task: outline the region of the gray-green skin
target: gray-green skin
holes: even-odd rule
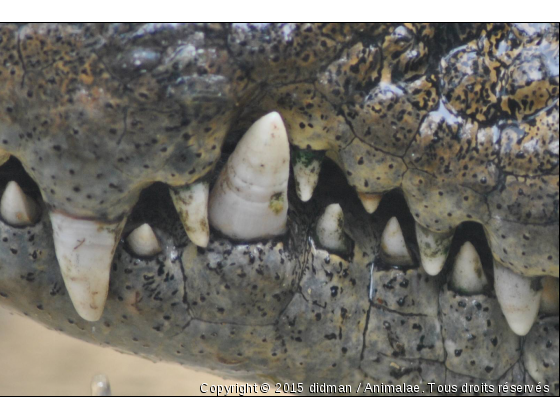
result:
[[[419,267],[388,267],[379,255],[379,236],[389,216],[406,213],[405,200],[415,221],[436,232],[447,232],[468,221],[483,225],[493,257],[516,272],[531,277],[558,276],[558,24],[529,25],[313,24],[283,25],[0,25],[0,151],[14,156],[1,170],[0,186],[18,177],[16,158],[33,181],[25,189],[40,202],[43,212],[37,225],[17,229],[0,220],[0,302],[48,326],[84,340],[153,359],[173,361],[232,377],[263,381],[342,384],[377,383],[419,384],[428,395],[427,383],[461,384],[546,384],[559,395],[559,317],[541,317],[527,336],[521,339],[510,331],[494,294],[462,296],[446,287],[453,252],[441,275],[429,278]],[[343,171],[327,163],[312,201],[300,203],[291,184],[288,235],[268,241],[238,244],[213,231],[206,251],[188,241],[163,185],[184,186],[206,177],[212,180],[235,143],[254,120],[273,109],[282,114],[293,147],[326,153]],[[109,295],[102,319],[95,324],[82,320],[76,313],[67,294],[54,253],[48,210],[109,222],[129,217],[123,236],[145,221],[153,226],[164,251],[151,259],[133,255],[122,240],[114,256]],[[336,255],[320,248],[312,229],[324,206],[339,201],[354,248],[350,255]],[[362,193],[391,193],[398,208],[382,207],[374,216],[366,215],[353,190]],[[406,238],[412,250],[415,238]]]

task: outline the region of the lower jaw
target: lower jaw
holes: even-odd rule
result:
[[[510,330],[492,289],[468,297],[449,287],[455,258],[465,240],[472,242],[480,255],[487,278],[493,283],[492,257],[481,226],[468,222],[457,229],[446,264],[438,276],[429,276],[422,270],[414,232],[414,221],[400,192],[387,193],[375,215],[370,217],[335,166],[328,163],[311,202],[301,204],[291,186],[288,234],[265,242],[236,243],[213,231],[206,251],[189,243],[164,185],[155,185],[144,193],[129,220],[123,236],[142,223],[149,223],[160,238],[162,253],[150,258],[138,258],[122,240],[113,259],[109,295],[102,319],[92,324],[77,317],[56,266],[50,224],[44,213],[38,224],[21,229],[0,223],[2,253],[9,254],[14,264],[4,268],[0,288],[0,302],[54,329],[103,346],[110,346],[154,360],[166,360],[219,372],[226,376],[264,380],[356,384],[362,381],[391,384],[436,382],[469,383],[549,384],[550,393],[558,395],[558,316],[541,314],[526,339],[518,337]],[[350,253],[342,255],[322,250],[312,227],[325,205],[341,202],[353,246]],[[407,267],[392,266],[379,251],[379,238],[389,218],[397,216],[414,263]]]

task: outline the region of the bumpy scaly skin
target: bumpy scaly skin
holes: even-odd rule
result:
[[[14,228],[0,221],[0,301],[47,325],[82,339],[158,360],[171,360],[235,376],[268,380],[357,384],[361,381],[392,383],[546,383],[558,394],[558,317],[541,318],[523,340],[512,334],[493,295],[462,297],[445,287],[446,271],[434,279],[416,268],[377,269],[370,280],[370,263],[377,260],[382,223],[365,214],[350,186],[360,193],[381,193],[401,188],[414,220],[434,232],[449,232],[466,220],[483,224],[494,258],[524,276],[558,275],[558,25],[289,24],[285,25],[0,25],[0,161],[14,155],[41,189],[43,218],[32,227]],[[341,167],[348,183],[343,199],[322,186],[305,206],[290,192],[289,234],[273,241],[237,244],[213,232],[206,251],[189,243],[175,214],[160,214],[153,207],[173,208],[166,194],[152,187],[151,210],[132,214],[126,231],[148,220],[159,237],[163,253],[148,259],[137,258],[121,241],[114,258],[108,300],[102,319],[93,325],[77,317],[65,289],[55,257],[47,208],[79,217],[116,221],[130,214],[142,190],[157,181],[173,186],[187,185],[212,174],[222,154],[256,118],[273,109],[282,115],[293,147],[324,153]],[[338,201],[343,207],[354,248],[352,255],[337,256],[315,246],[310,228],[326,204]],[[376,292],[370,301],[370,282]]]

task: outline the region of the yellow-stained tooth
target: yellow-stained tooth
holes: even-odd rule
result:
[[[434,276],[438,274],[442,269],[447,258],[453,237],[454,232],[442,233],[433,232],[416,223],[416,236],[419,247],[422,265],[427,274]]]
[[[382,234],[381,243],[381,248],[385,257],[385,259],[388,263],[396,265],[412,265],[413,261],[405,242],[401,227],[396,217],[392,217],[388,222]]]
[[[312,151],[298,150],[293,153],[294,159],[293,168],[296,187],[296,192],[301,201],[306,202],[310,200],[318,182],[323,156],[323,154]]]
[[[376,211],[384,195],[380,194],[358,193],[358,197],[359,197],[367,213],[372,214]]]
[[[480,294],[488,287],[488,281],[486,276],[478,253],[473,245],[468,241],[464,243],[456,257],[451,276],[451,288],[459,293],[467,295]]]
[[[348,240],[344,232],[344,217],[342,209],[339,204],[331,204],[325,208],[323,213],[318,220],[316,228],[317,237],[321,246],[326,249],[333,252],[346,252],[348,249]]]
[[[208,245],[209,239],[208,208],[209,186],[207,182],[201,182],[183,187],[174,188],[170,190],[171,196],[176,209],[179,215],[188,237],[196,245],[204,248]]]

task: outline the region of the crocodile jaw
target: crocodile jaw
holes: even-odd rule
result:
[[[557,91],[522,108],[515,105],[528,92],[521,80],[531,62],[544,64],[528,81],[535,93],[554,83],[554,25],[527,32],[522,26],[487,25],[475,33],[460,34],[462,48],[448,48],[442,57],[430,57],[439,28],[417,25],[330,28],[316,25],[273,26],[143,26],[110,38],[111,27],[89,26],[87,42],[78,26],[63,25],[2,26],[4,64],[11,68],[1,74],[0,129],[3,138],[0,162],[13,155],[38,185],[33,197],[44,210],[37,224],[23,228],[2,223],[2,258],[16,263],[3,266],[0,300],[55,327],[70,324],[71,333],[84,339],[136,351],[149,357],[201,363],[224,372],[301,375],[300,370],[340,381],[350,374],[421,380],[420,371],[442,377],[448,372],[496,380],[514,371],[519,347],[492,294],[466,297],[439,286],[429,277],[413,309],[411,295],[386,295],[424,274],[415,267],[399,267],[394,273],[377,251],[386,220],[381,195],[396,188],[402,190],[415,225],[445,238],[464,221],[483,224],[494,261],[518,276],[535,279],[543,275],[558,277],[558,129]],[[156,181],[178,189],[208,181],[219,170],[222,145],[226,152],[253,121],[269,110],[281,114],[293,152],[307,151],[328,157],[340,167],[347,184],[342,207],[354,247],[352,255],[329,253],[302,227],[315,222],[313,205],[322,209],[331,203],[319,182],[307,208],[292,200],[286,235],[270,241],[243,243],[210,234],[206,252],[184,238],[174,239],[176,215],[154,218],[163,224],[160,253],[141,260],[121,243],[109,268],[120,232],[106,242],[100,277],[94,267],[86,277],[101,279],[104,288],[111,277],[106,313],[85,314],[91,321],[101,316],[93,336],[84,333],[90,326],[77,318],[64,286],[54,254],[48,212],[108,225],[132,216],[141,191]],[[464,363],[468,346],[456,326],[473,321],[492,329],[502,362],[480,352]],[[69,40],[58,58],[62,62],[76,58],[76,78],[64,78],[55,66],[35,67],[50,57],[41,47],[61,38]],[[533,376],[554,382],[558,371],[535,372],[534,362],[541,351],[527,344],[527,363]],[[425,315],[416,325],[425,332],[422,343],[409,331],[388,335],[386,325],[394,332],[418,315]],[[258,335],[265,340],[252,352],[235,339],[222,346],[234,325],[245,342]],[[546,332],[550,319],[541,319],[529,333],[532,342],[551,341]],[[315,366],[298,343],[319,346],[327,362]],[[298,40],[310,38],[319,51],[313,56],[293,54]],[[356,210],[354,189],[371,218]],[[157,352],[150,346],[164,338],[170,344]],[[163,50],[155,47],[162,38],[173,42]],[[408,249],[406,265],[418,262]],[[443,64],[430,75],[430,61]],[[414,244],[405,238],[408,229],[402,229],[405,248]],[[193,342],[181,342],[176,335],[187,335]],[[488,311],[476,316],[477,303]],[[21,48],[22,54],[9,54],[11,48]],[[187,46],[197,45],[195,58]],[[264,371],[256,363],[271,362]],[[128,93],[116,95],[126,83]],[[508,305],[499,291],[500,305]]]

